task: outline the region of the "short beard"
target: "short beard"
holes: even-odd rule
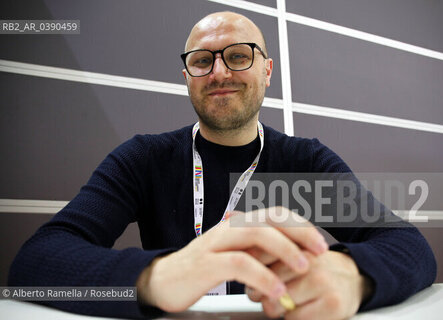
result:
[[[190,99],[201,122],[210,130],[221,133],[229,131],[235,131],[244,127],[257,116],[264,98],[264,89],[262,95],[260,96],[258,90],[253,90],[248,96],[244,96],[245,91],[240,90],[238,94],[242,94],[240,102],[243,105],[241,110],[237,110],[222,117],[218,117],[207,112],[205,106],[209,105],[206,98],[200,99],[197,98],[189,92]],[[223,108],[228,107],[231,102],[229,98],[220,98],[216,103],[216,108]],[[214,89],[212,87],[219,88],[227,87],[230,88],[238,88],[245,89],[246,85],[241,86],[237,85],[222,84],[224,85],[212,86],[208,89],[206,87],[205,90]]]

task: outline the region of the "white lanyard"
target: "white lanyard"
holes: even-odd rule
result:
[[[195,138],[199,128],[199,123],[197,122],[194,126],[192,132],[193,143],[192,147],[193,155],[194,199],[194,225],[196,236],[201,236],[202,232],[204,198],[203,175],[203,166],[201,158],[195,146]],[[222,218],[219,223],[225,220],[227,212],[234,210],[244,190],[256,168],[264,145],[264,133],[262,124],[258,121],[258,131],[261,144],[260,151],[248,169],[241,175],[234,188],[231,194],[229,201]],[[210,291],[210,294],[226,294],[226,284],[223,283]]]

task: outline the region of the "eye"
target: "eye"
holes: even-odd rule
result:
[[[208,58],[203,58],[199,59],[195,61],[194,61],[192,65],[198,67],[204,67],[212,63],[212,59]]]
[[[212,54],[209,53],[204,51],[197,51],[189,56],[188,59],[188,66],[192,67],[201,68],[205,68],[209,67],[212,63]]]
[[[228,59],[230,64],[242,65],[246,63],[249,63],[250,59],[250,56],[247,54],[239,52],[235,52],[230,54],[229,53]]]
[[[246,58],[247,60],[248,56],[247,55],[240,53],[236,53],[231,55],[231,59],[239,59]]]

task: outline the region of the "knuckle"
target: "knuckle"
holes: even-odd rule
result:
[[[314,240],[324,239],[324,237],[321,233],[316,227],[312,225],[309,229],[309,236],[313,238],[311,239]]]
[[[282,212],[282,207],[280,206],[274,206],[266,209],[266,222],[272,224],[274,221],[273,217],[278,216],[280,216]]]
[[[315,244],[325,238],[314,228],[307,230],[305,235],[308,243]]]
[[[292,215],[291,216],[294,221],[298,227],[309,226],[309,227],[312,226],[311,222],[302,216],[296,213],[292,212],[291,211]]]
[[[319,287],[325,287],[329,282],[329,280],[327,274],[324,272],[318,271],[312,275],[312,282],[314,286]]]
[[[270,272],[262,272],[257,275],[257,281],[263,286],[272,290],[275,281],[274,277],[270,276],[269,273]]]
[[[326,308],[335,314],[336,314],[340,313],[343,308],[343,300],[340,294],[336,292],[333,292],[326,295],[325,300],[325,304]]]
[[[257,235],[257,228],[253,227],[244,227],[246,228],[242,228],[242,232],[244,237],[250,239],[255,239]]]
[[[312,240],[316,238],[314,237],[318,237],[319,233],[317,230],[310,222],[306,221],[305,223],[304,221],[300,229],[302,230],[303,234],[308,240]]]
[[[290,210],[283,206],[278,206],[276,207],[275,208],[275,212],[277,216],[281,216],[285,215],[286,216],[290,216],[292,214]]]
[[[238,253],[234,253],[230,255],[230,264],[236,268],[245,268],[248,262],[248,260],[246,254],[239,252]]]
[[[284,252],[292,253],[290,254],[293,255],[297,256],[301,254],[299,247],[296,243],[291,241],[288,239],[283,239],[285,240],[284,247]]]
[[[276,206],[275,209],[278,214],[280,214],[285,210],[286,210],[288,209],[282,206]]]

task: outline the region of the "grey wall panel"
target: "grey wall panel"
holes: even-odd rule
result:
[[[247,1],[255,3],[266,6],[276,8],[277,4],[276,5],[276,0],[247,0]]]
[[[186,96],[178,96],[126,89],[33,77],[0,73],[0,78],[4,86],[0,93],[2,103],[0,119],[0,146],[2,153],[0,169],[2,180],[0,187],[0,198],[19,198],[68,200],[75,195],[79,187],[85,183],[92,171],[105,156],[118,145],[137,133],[156,133],[176,129],[192,123],[196,118],[192,107]]]
[[[276,98],[281,98],[281,81],[279,61],[278,30],[276,18],[203,0],[187,0],[185,6],[183,0],[141,1],[98,0],[90,1],[47,0],[37,2],[27,9],[27,1],[8,1],[0,12],[7,12],[9,18],[29,16],[51,19],[80,19],[81,31],[80,35],[0,35],[0,58],[10,60],[116,75],[184,84],[182,72],[183,66],[179,55],[183,52],[186,39],[193,25],[204,16],[212,12],[231,10],[244,14],[249,17],[261,27],[267,40],[269,54],[275,61],[273,84],[267,95]],[[35,12],[33,16],[28,10]]]
[[[77,193],[79,188],[86,182],[93,170],[109,152],[121,143],[138,133],[158,133],[174,130],[193,123],[197,119],[188,97],[96,85],[3,73],[0,73],[0,82],[2,86],[0,93],[0,149],[2,153],[0,160],[0,173],[2,180],[0,187],[0,198],[11,198],[69,200]],[[264,108],[261,118],[267,124],[283,129],[282,110],[269,109]]]
[[[437,275],[435,283],[443,283],[443,250],[441,246],[442,242],[442,235],[441,228],[423,228],[419,229],[428,242],[432,249],[437,262]]]
[[[318,0],[314,1],[308,0],[287,0],[286,5],[287,11],[355,29],[423,47],[439,51],[443,51],[443,38],[441,34],[443,27],[443,1],[405,0]]]
[[[418,131],[337,119],[307,115],[296,113],[294,117],[295,136],[311,137],[318,137],[321,142],[333,150],[356,172],[443,172],[443,140],[441,134]]]
[[[305,26],[289,23],[288,30],[291,65],[292,91],[294,101],[318,105],[335,107],[350,110],[427,122],[443,124],[443,65],[442,61],[354,39]]]
[[[263,124],[271,127],[281,132],[284,132],[284,128],[283,111],[281,110],[274,109],[262,107],[260,113],[260,120]]]

